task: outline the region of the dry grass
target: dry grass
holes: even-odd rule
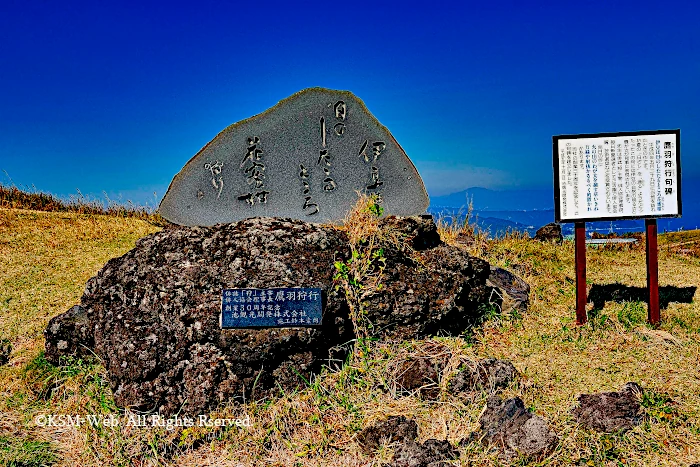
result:
[[[164,226],[169,223],[152,208],[135,205],[129,200],[124,205],[110,199],[104,192],[105,201],[102,201],[84,196],[79,190],[77,195],[71,197],[67,200],[60,199],[51,194],[40,192],[35,189],[31,190],[21,189],[15,186],[8,187],[0,183],[0,208],[11,209],[23,209],[50,212],[70,212],[87,215],[106,215],[114,217],[133,218],[143,220],[157,226]]]
[[[667,252],[672,252],[682,256],[700,258],[700,230],[694,230],[696,231],[677,232],[669,233],[662,236],[663,241],[661,241],[659,247],[666,249]]]
[[[407,252],[420,261],[407,242],[403,241],[399,232],[388,224],[380,228],[380,219],[383,214],[383,209],[375,196],[359,195],[358,201],[348,214],[339,228],[347,233],[351,251],[351,257],[345,261],[334,262],[337,273],[335,277],[336,285],[343,286],[350,310],[350,316],[353,323],[355,336],[360,341],[370,336],[372,324],[366,319],[366,311],[363,307],[367,297],[382,286],[383,271],[386,266],[384,247],[389,247]]]
[[[532,410],[548,419],[560,437],[555,451],[541,462],[514,461],[506,464],[493,452],[475,443],[459,445],[460,459],[452,464],[466,466],[529,465],[672,466],[700,462],[700,309],[697,292],[693,303],[672,303],[662,314],[663,323],[657,331],[644,325],[645,304],[608,302],[583,328],[574,326],[573,244],[566,242],[561,246],[540,243],[513,235],[495,241],[459,242],[459,228],[443,229],[444,238],[522,276],[532,287],[530,310],[523,314],[494,315],[470,336],[409,342],[361,342],[350,362],[337,372],[325,371],[296,393],[282,393],[270,400],[222,408],[219,415],[250,416],[253,427],[224,429],[195,427],[182,429],[89,426],[54,428],[39,428],[33,420],[40,414],[122,414],[114,406],[102,366],[78,361],[57,369],[41,358],[45,323],[78,301],[85,282],[110,258],[127,252],[138,238],[158,229],[138,219],[69,213],[0,209],[0,331],[15,347],[9,365],[0,368],[0,460],[7,445],[11,456],[41,451],[56,458],[55,466],[129,465],[234,466],[244,465],[325,466],[379,465],[391,459],[391,446],[383,446],[373,457],[364,455],[353,439],[359,430],[389,415],[405,415],[418,421],[420,439],[435,438],[459,442],[477,427],[486,394],[468,398],[443,391],[436,402],[397,389],[398,367],[407,358],[441,357],[449,364],[438,384],[444,388],[449,373],[464,360],[491,357],[510,359],[522,374],[521,380],[505,390],[505,396],[520,396]],[[602,435],[579,428],[568,413],[580,393],[615,390],[628,381],[638,381],[648,392],[644,403],[649,419],[625,435]],[[588,276],[592,284],[619,283],[632,286],[645,286],[644,251],[588,250]],[[672,245],[699,238],[698,232],[661,235],[659,257],[661,285],[700,286],[700,258],[678,253]],[[358,240],[373,232],[371,216],[352,228]]]
[[[87,413],[96,406],[91,395],[99,399],[104,397],[105,389],[103,370],[90,367],[89,371],[81,366],[65,371],[51,368],[40,358],[44,343],[42,333],[50,318],[65,311],[79,301],[85,282],[99,270],[108,259],[125,253],[132,247],[137,239],[158,229],[146,222],[134,218],[69,212],[45,212],[15,209],[0,209],[0,333],[12,343],[13,351],[9,364],[0,368],[0,436],[30,442],[37,437],[41,440],[65,440],[55,447],[60,451],[85,450],[86,446],[79,437],[47,433],[32,425],[31,418],[42,413],[79,413]]]
[[[380,234],[379,225],[380,221],[380,217],[383,212],[381,207],[377,203],[377,199],[366,195],[360,195],[358,201],[352,209],[347,214],[342,224],[338,227],[347,233],[351,244],[357,245],[361,242],[365,242],[371,240]]]
[[[474,216],[473,200],[470,199],[463,220],[458,220],[462,218],[462,211],[459,211],[454,218],[450,217],[440,217],[436,221],[442,240],[449,244],[468,248],[471,253],[479,257],[487,245],[489,237],[488,232],[483,231],[476,225],[476,216]]]
[[[494,356],[512,360],[532,385],[523,395],[526,402],[553,422],[561,436],[560,450],[550,460],[558,466],[581,459],[592,460],[594,465],[619,465],[624,458],[626,465],[687,465],[700,459],[700,341],[700,309],[697,291],[693,303],[672,303],[662,314],[663,323],[659,331],[646,327],[646,305],[642,303],[607,303],[604,309],[591,317],[588,325],[579,328],[574,325],[575,290],[573,242],[564,242],[562,247],[519,239],[501,239],[490,243],[483,257],[495,265],[517,271],[532,287],[532,308],[517,322],[488,321],[480,332],[479,340]],[[651,407],[648,411],[670,411],[672,416],[654,418],[624,437],[614,438],[591,434],[576,428],[568,413],[578,393],[614,390],[628,381],[637,381],[656,398],[667,395],[673,400],[672,407]],[[588,248],[588,284],[620,283],[625,285],[642,287],[647,284],[643,243],[641,248],[615,250]],[[665,248],[666,242],[678,240],[664,235],[660,237],[659,265],[660,285],[700,286],[700,260],[679,255]],[[678,237],[695,237],[699,232],[689,232]]]

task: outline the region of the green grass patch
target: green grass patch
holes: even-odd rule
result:
[[[43,467],[53,465],[58,459],[51,443],[47,442],[28,439],[21,439],[9,437],[0,437],[0,465],[7,467]]]
[[[626,330],[630,330],[640,325],[644,325],[647,323],[648,313],[646,303],[639,301],[632,302],[625,302],[621,310],[617,314],[618,321],[621,323]]]

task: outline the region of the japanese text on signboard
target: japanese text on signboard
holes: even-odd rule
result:
[[[680,200],[679,131],[654,134],[633,134],[564,136],[554,137],[556,187],[557,220],[566,221],[622,218],[676,216],[680,214]]]

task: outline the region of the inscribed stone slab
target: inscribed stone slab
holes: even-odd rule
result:
[[[424,185],[414,165],[389,131],[370,114],[363,102],[351,93],[320,88],[310,88],[295,94],[263,113],[229,126],[196,154],[174,178],[159,208],[161,215],[174,224],[210,226],[215,224],[235,222],[250,217],[290,217],[312,222],[339,222],[358,199],[358,193],[378,194],[386,214],[405,216],[423,214],[429,203]]]

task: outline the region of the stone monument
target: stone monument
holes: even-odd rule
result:
[[[334,368],[341,365],[355,336],[347,298],[342,287],[337,287],[335,261],[348,261],[352,256],[348,235],[337,227],[296,220],[265,217],[206,227],[175,226],[141,238],[130,252],[107,263],[86,285],[80,303],[52,319],[45,330],[45,358],[58,365],[62,357],[99,358],[107,371],[116,405],[138,410],[198,416],[230,400],[254,400],[279,394],[279,389],[292,390],[302,386],[325,365]],[[432,219],[420,217],[397,218],[389,216],[381,221],[380,228],[386,231],[381,247],[386,266],[381,288],[366,296],[365,320],[373,324],[371,338],[394,340],[420,339],[432,335],[457,335],[480,320],[493,291],[486,283],[491,269],[488,263],[442,242]],[[317,301],[323,318],[314,321],[314,311],[300,304],[301,294],[306,305]],[[242,317],[242,301],[235,299],[234,291],[254,300],[245,302],[246,318]],[[277,290],[274,294],[263,302],[261,290]],[[257,327],[260,321],[269,319],[285,321]],[[422,260],[417,263],[410,250],[419,250]],[[306,310],[304,324],[301,313],[294,317],[293,310]],[[231,292],[231,311],[227,310],[227,291]],[[284,301],[278,301],[277,292],[285,291]],[[282,316],[276,316],[277,305],[281,305]]]
[[[315,88],[297,93],[266,112],[226,128],[189,161],[172,182],[159,210],[167,220],[179,225],[144,237],[125,255],[110,260],[87,284],[80,303],[50,321],[45,331],[47,361],[57,364],[67,357],[100,358],[106,368],[117,406],[165,414],[202,414],[230,400],[248,400],[277,395],[280,389],[295,390],[325,367],[341,366],[358,330],[338,274],[338,266],[354,259],[352,242],[346,231],[325,223],[342,221],[362,193],[375,195],[388,215],[377,224],[378,251],[382,251],[382,286],[362,297],[363,315],[373,338],[395,340],[459,334],[480,320],[494,290],[487,284],[491,265],[458,248],[443,243],[431,216],[421,216],[428,207],[427,193],[414,165],[391,135],[352,93]]]
[[[350,92],[311,88],[296,93],[263,113],[234,124],[225,129],[194,156],[174,178],[159,208],[161,215],[174,224],[190,226],[210,226],[220,223],[229,223],[252,217],[288,217],[316,223],[341,221],[357,200],[359,193],[376,194],[387,215],[409,216],[423,214],[430,203],[424,185],[414,165],[388,130],[368,111],[363,102]]]

